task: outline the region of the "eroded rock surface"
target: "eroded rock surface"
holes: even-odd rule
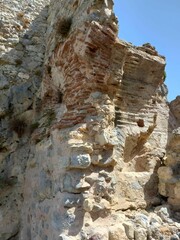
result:
[[[171,240],[180,238],[180,194],[180,151],[180,120],[179,116],[180,102],[178,97],[169,104],[166,99],[167,89],[164,83],[165,58],[159,55],[155,48],[148,43],[138,48],[117,38],[118,23],[113,11],[113,0],[94,0],[84,1],[78,0],[44,1],[16,1],[8,1],[0,3],[3,10],[1,23],[2,31],[1,41],[0,117],[0,240],[57,240],[127,240],[160,239]]]

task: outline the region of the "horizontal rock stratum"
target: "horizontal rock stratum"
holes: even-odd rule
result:
[[[167,89],[165,83],[165,58],[159,55],[155,48],[148,43],[138,47],[117,38],[118,21],[113,12],[113,0],[49,0],[7,1],[0,2],[1,13],[0,62],[1,66],[0,81],[0,240],[134,240],[176,240],[180,239],[180,96],[170,103],[167,102]]]

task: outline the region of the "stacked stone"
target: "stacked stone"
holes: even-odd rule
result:
[[[168,201],[171,205],[177,211],[179,211],[180,207],[180,113],[180,97],[178,96],[177,98],[170,103],[170,111],[174,114],[170,117],[169,122],[169,136],[165,161],[164,162],[164,166],[163,166],[158,169],[159,183],[159,190],[160,194],[168,199]]]
[[[8,239],[12,237],[19,239],[19,231],[20,215],[23,199],[23,195],[24,174],[27,162],[30,152],[29,137],[29,133],[26,128],[31,125],[34,120],[34,106],[38,98],[38,91],[42,77],[44,60],[45,44],[45,37],[47,22],[48,7],[46,7],[49,1],[43,0],[36,1],[32,0],[27,1],[23,0],[21,1],[3,0],[0,4],[0,27],[1,31],[0,40],[0,93],[0,170],[1,174],[0,179],[0,204],[1,208],[0,239]]]
[[[117,38],[117,21],[112,10],[113,4],[112,0],[68,0],[52,0],[48,10],[47,1],[11,1],[5,1],[2,5],[4,10],[2,21],[3,28],[2,47],[2,79],[0,83],[2,95],[0,106],[1,123],[0,128],[0,169],[2,174],[0,178],[0,204],[1,209],[0,228],[0,240],[14,239],[55,240],[144,240],[151,239],[178,240],[180,226],[176,221],[179,217],[178,212],[173,212],[165,197],[172,205],[178,207],[179,195],[179,164],[179,131],[174,130],[179,126],[177,101],[172,103],[170,119],[174,119],[172,123],[168,122],[169,114],[169,107],[166,100],[166,88],[163,83],[165,61],[149,43],[137,48]],[[172,140],[166,135],[174,129]],[[166,161],[166,145],[169,138],[169,142]],[[158,173],[160,181],[158,194]],[[164,169],[168,174],[164,176]]]

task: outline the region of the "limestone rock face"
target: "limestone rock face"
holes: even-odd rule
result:
[[[158,169],[159,180],[159,190],[160,194],[168,198],[168,201],[175,209],[180,210],[180,127],[176,128],[170,132],[169,140],[167,146],[166,157],[164,162],[164,166],[163,166]],[[170,106],[174,108],[171,110],[175,111],[176,120],[177,126],[180,126],[179,124],[178,111],[180,107],[180,103],[178,99],[178,98],[172,102]],[[177,109],[177,111],[174,110]]]
[[[177,96],[175,100],[173,100],[170,104],[170,109],[174,116],[178,124],[180,124],[180,108],[179,110],[180,102],[180,96]]]
[[[12,239],[17,240],[82,240],[171,239],[179,236],[180,180],[179,176],[180,162],[180,133],[179,96],[168,105],[166,97],[167,91],[164,81],[165,58],[159,55],[155,48],[148,43],[138,48],[117,38],[118,23],[113,11],[113,0],[91,0],[85,1],[77,0],[27,1],[18,2],[14,0],[0,3],[3,10],[1,23],[2,35],[0,41],[1,56],[0,93],[0,240]]]
[[[169,128],[169,132],[168,143],[166,149],[166,155],[164,163],[164,166],[163,166],[158,169],[159,181],[159,190],[160,194],[168,198],[168,202],[172,205],[174,209],[179,210],[180,210],[180,109],[180,97],[178,96],[177,98],[170,103],[170,109]]]

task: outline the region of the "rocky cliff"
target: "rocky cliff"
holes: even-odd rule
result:
[[[130,239],[141,240],[152,239],[176,240],[180,238],[180,96],[170,103],[166,102],[167,89],[164,83],[165,59],[148,43],[138,48],[117,38],[118,22],[113,12],[113,0],[52,0],[49,4],[49,0],[7,1],[0,2],[1,14],[0,61],[1,65],[0,82],[0,240],[126,240]]]

